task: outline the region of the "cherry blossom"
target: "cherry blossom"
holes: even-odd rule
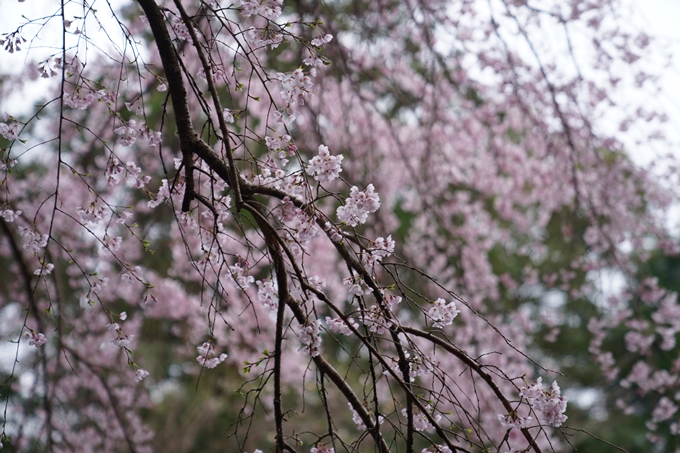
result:
[[[16,218],[17,218],[21,215],[22,211],[14,211],[10,209],[2,209],[4,210],[0,211],[0,216],[2,216],[5,221],[10,223],[14,222]]]
[[[660,399],[652,414],[652,421],[656,423],[670,419],[678,410],[678,406],[674,403],[666,396],[660,398]]]
[[[316,47],[319,47],[326,43],[328,43],[332,41],[333,37],[331,34],[326,34],[313,39],[312,38],[311,44]]]
[[[320,145],[318,149],[318,155],[312,158],[307,169],[307,173],[313,176],[318,181],[322,183],[328,183],[339,177],[339,173],[342,172],[341,164],[343,159],[343,155],[332,156],[329,151],[328,146]]]
[[[426,448],[421,451],[421,453],[452,453],[451,449],[447,446],[443,445],[433,445],[432,447]]]
[[[447,304],[444,299],[438,298],[434,303],[434,307],[429,310],[427,314],[428,318],[432,321],[435,328],[442,328],[452,324],[454,320],[461,311],[456,308],[456,304],[453,301]]]
[[[106,206],[102,203],[101,199],[97,199],[85,206],[76,208],[76,213],[79,217],[81,222],[85,224],[88,223],[96,224],[102,221],[107,212]]]
[[[303,345],[302,350],[304,353],[308,354],[312,357],[317,357],[320,353],[319,348],[322,341],[320,334],[320,328],[321,320],[315,320],[309,324],[301,327],[298,336],[299,342]]]
[[[40,333],[30,330],[23,333],[23,337],[29,340],[28,341],[29,346],[32,346],[37,348],[45,344],[47,340],[44,334]]]
[[[251,27],[244,33],[249,43],[250,47],[257,50],[268,46],[272,49],[277,48],[283,41],[283,37],[281,34],[273,32],[270,28],[259,29],[254,27]]]
[[[54,268],[54,264],[51,263],[47,263],[43,266],[42,266],[34,271],[34,275],[48,275],[52,272]]]
[[[414,428],[418,431],[434,431],[434,426],[430,422],[425,414],[418,410],[417,412],[416,410],[413,417],[414,421]],[[441,414],[433,414],[434,421],[438,423],[441,418]],[[405,408],[401,410],[401,414],[405,417],[407,416],[407,411]],[[431,412],[433,408],[429,405],[425,406],[426,411]]]
[[[342,334],[348,336],[354,334],[350,328],[346,322],[340,318],[334,318],[326,317],[326,323],[331,331]],[[356,330],[359,326],[354,320],[350,318],[348,323]]]
[[[520,388],[520,395],[527,400],[533,411],[539,415],[542,422],[551,426],[558,427],[562,425],[567,418],[564,414],[567,403],[567,399],[561,396],[561,391],[555,380],[547,391],[543,389],[542,379],[540,376],[533,384]]]
[[[37,253],[43,248],[47,246],[48,234],[40,234],[36,231],[32,229],[18,226],[18,232],[22,239],[24,249],[33,253]]]
[[[118,332],[118,336],[110,342],[122,349],[129,348],[134,337],[134,335],[125,335],[121,332],[119,327],[117,325],[113,325]]]
[[[325,446],[316,446],[318,447],[313,447],[310,449],[310,453],[335,453],[334,448],[330,448]]]
[[[499,413],[498,418],[502,425],[508,427],[518,429],[526,428],[530,426],[532,420],[532,416],[521,417],[514,412],[512,413],[503,415]]]
[[[241,14],[245,17],[249,17],[253,15],[261,15],[266,18],[273,21],[277,20],[281,13],[281,7],[283,4],[283,0],[265,0],[261,1],[257,0],[238,0],[235,5],[241,8]]]
[[[135,382],[139,382],[149,376],[149,372],[145,370],[141,369],[138,369],[135,374],[134,380]]]
[[[135,119],[131,119],[127,124],[114,129],[114,132],[120,136],[116,142],[124,146],[129,146],[136,142],[137,138],[137,122]]]
[[[103,97],[105,93],[101,91],[99,92],[89,92],[84,95],[77,92],[72,94],[64,93],[63,98],[65,104],[70,107],[75,109],[82,110],[87,109],[90,105]]]
[[[233,123],[234,121],[234,117],[233,113],[235,113],[230,109],[224,109],[222,113],[223,113],[223,116],[226,123]]]
[[[379,335],[386,333],[393,324],[391,320],[386,318],[381,308],[377,305],[373,305],[363,313],[361,319],[364,324],[370,331]]]
[[[272,280],[267,280],[261,281],[257,280],[256,283],[258,287],[258,300],[262,303],[268,307],[273,311],[276,311],[278,308],[278,301],[277,290]]]
[[[349,406],[352,412],[352,419],[356,426],[357,430],[361,431],[365,431],[366,427],[357,411],[353,409],[351,403],[348,403]],[[384,423],[385,419],[384,415],[379,415],[378,420],[379,424],[381,425]]]
[[[390,234],[387,238],[379,237],[373,242],[370,251],[372,257],[374,257],[375,261],[379,261],[393,254],[395,249],[395,242]]]
[[[18,139],[19,135],[22,125],[17,122],[12,122],[8,124],[3,122],[0,125],[0,135],[1,135],[8,140],[14,140]]]
[[[601,423],[582,407],[569,406],[571,428],[594,430],[592,439],[606,437],[609,421],[625,416],[648,437],[636,436],[634,448],[670,451],[678,448],[680,303],[664,276],[650,277],[659,261],[680,253],[670,216],[680,200],[677,159],[664,154],[671,118],[654,105],[660,45],[625,15],[627,0],[531,3],[523,0],[483,2],[435,0],[320,7],[280,0],[120,1],[103,10],[77,1],[45,13],[18,2],[0,37],[5,56],[1,102],[25,99],[0,118],[0,236],[2,341],[13,350],[0,439],[14,451],[35,448],[100,452],[173,450],[179,432],[188,449],[249,449],[266,437],[273,451],[290,450],[293,440],[314,453],[332,453],[336,445],[387,453],[397,438],[406,451],[560,451],[568,446],[556,428],[566,424],[567,400],[555,381],[547,388],[531,373],[552,368],[565,374],[563,387],[593,388],[610,419]],[[180,413],[193,404],[203,407],[192,428],[158,421],[159,411],[172,406]],[[652,164],[641,164],[630,157],[651,143],[661,151]],[[214,419],[228,407],[235,417],[223,433],[216,434]],[[50,337],[50,346],[22,356],[21,343],[40,348]],[[576,355],[587,372],[572,372]],[[153,386],[137,384],[153,373]],[[340,399],[352,412],[336,410]]]
[[[234,281],[241,289],[246,289],[250,287],[250,284],[256,282],[253,276],[247,274],[247,269],[242,268],[240,263],[237,263],[232,266],[229,266],[229,270]]]
[[[356,226],[365,223],[369,214],[378,210],[380,206],[380,200],[378,195],[375,191],[373,184],[368,184],[366,191],[361,191],[354,185],[350,190],[350,197],[345,200],[345,204],[337,209],[337,214],[339,221],[347,224],[351,226]]]
[[[281,82],[281,90],[280,94],[282,99],[290,105],[294,104],[304,105],[306,99],[313,97],[313,93],[311,91],[313,84],[310,77],[304,73],[302,69],[298,68],[290,74],[278,73],[276,77]]]
[[[224,353],[219,353],[213,344],[209,342],[206,342],[196,348],[199,354],[199,356],[195,358],[199,363],[203,367],[211,369],[222,363],[227,359],[228,355]]]

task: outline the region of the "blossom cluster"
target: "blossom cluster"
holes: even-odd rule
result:
[[[158,131],[151,131],[146,123],[139,123],[134,119],[130,119],[127,123],[114,129],[114,133],[118,135],[117,143],[123,146],[130,146],[136,142],[138,138],[142,138],[148,140],[149,146],[154,147],[158,146],[161,142],[161,133]]]
[[[348,336],[353,334],[350,326],[356,329],[360,326],[352,319],[348,317],[349,325],[342,319],[340,318],[334,318],[326,317],[326,323],[331,331],[342,334]]]
[[[373,305],[367,310],[363,311],[362,316],[362,320],[364,324],[369,330],[369,331],[380,335],[384,334],[387,330],[389,330],[393,323],[382,314],[382,309],[377,305]]]
[[[421,453],[452,453],[451,449],[447,446],[443,445],[433,445],[432,447],[426,448],[421,451]]]
[[[273,137],[269,136],[265,137],[265,142],[268,149],[277,153],[277,156],[281,162],[281,166],[285,167],[288,162],[287,157],[291,157],[294,156],[297,150],[297,146],[293,143],[291,135],[286,134]]]
[[[350,276],[343,279],[343,283],[348,289],[348,295],[351,299],[355,296],[361,296],[365,294],[371,294],[372,290],[366,284],[364,280],[361,276]]]
[[[325,35],[317,37],[311,40],[311,44],[316,47],[321,47],[323,44],[328,43],[332,41],[333,37],[331,34],[325,34]]]
[[[531,416],[525,416],[527,417],[520,416],[515,412],[503,415],[498,413],[498,419],[502,425],[511,428],[520,429],[528,427],[533,419]]]
[[[269,20],[274,21],[278,19],[282,12],[281,7],[283,4],[283,0],[237,0],[234,6],[241,7],[241,16],[248,17],[255,15],[259,15]]]
[[[210,75],[213,83],[218,84],[224,83],[227,79],[225,74],[223,70],[218,67],[210,68]],[[198,71],[197,75],[199,78],[207,81],[208,77],[206,74],[205,70],[202,66]],[[232,111],[229,109],[224,109],[223,114],[226,122],[229,123],[229,115],[232,115]]]
[[[187,27],[183,22],[181,18],[174,16],[171,19],[171,26],[174,32],[178,38],[186,41],[189,43],[193,43],[190,33]]]
[[[409,352],[405,351],[404,354],[408,363],[409,375],[409,381],[414,383],[416,377],[428,374],[433,370],[432,362],[428,359],[415,354],[413,358]],[[403,376],[399,365],[399,358],[388,357],[389,362],[388,363],[397,376]]]
[[[48,238],[48,234],[40,234],[35,230],[18,226],[18,232],[22,239],[23,247],[25,250],[30,251],[34,253],[38,253],[42,248],[46,247]]]
[[[11,209],[5,208],[1,210],[0,211],[0,217],[2,217],[5,221],[9,223],[13,223],[17,217],[18,218],[21,215],[22,211],[15,211]]]
[[[434,426],[430,422],[426,415],[422,412],[414,409],[413,420],[414,429],[417,431],[434,431]],[[433,417],[435,422],[438,423],[441,418],[441,414],[434,414]],[[407,416],[407,412],[406,408],[401,410],[402,415],[405,417]],[[429,404],[425,408],[428,412],[432,412],[432,408]]]
[[[316,447],[312,447],[310,450],[310,453],[335,453],[334,448],[330,448],[325,446],[320,446]]]
[[[272,49],[277,48],[283,41],[283,36],[279,33],[274,32],[270,27],[260,28],[251,27],[245,31],[244,35],[248,41],[252,49],[259,49],[268,46]]]
[[[337,210],[337,216],[340,221],[353,227],[366,222],[368,214],[377,211],[380,206],[380,200],[378,195],[375,191],[373,184],[368,184],[366,191],[361,191],[354,185],[350,190],[350,196],[345,202],[345,206],[340,206]]]
[[[28,339],[28,346],[39,347],[46,343],[47,340],[44,334],[36,332],[32,330],[30,330],[23,333],[24,338]]]
[[[38,275],[38,276],[42,275],[46,275],[50,274],[53,270],[54,268],[54,264],[50,263],[46,263],[45,265],[35,270],[34,271],[34,275]]]
[[[366,426],[357,411],[354,410],[351,403],[347,403],[350,408],[352,412],[352,419],[356,426],[359,431],[365,431],[367,427]],[[378,420],[378,422],[381,426],[385,420],[385,416],[379,415]]]
[[[0,46],[4,45],[4,50],[9,52],[11,54],[15,51],[21,51],[21,45],[27,42],[26,38],[22,37],[19,31],[16,31],[11,33],[4,33],[0,39]]]
[[[320,320],[314,320],[301,328],[298,338],[300,342],[303,346],[302,351],[308,354],[312,357],[315,357],[319,355],[319,348],[321,343],[320,330]]]
[[[162,204],[167,200],[171,198],[170,188],[169,188],[167,179],[163,179],[161,182],[161,186],[159,190],[154,199],[147,201],[147,207],[154,208]],[[180,183],[174,185],[173,190],[173,194],[183,194],[185,188],[185,184],[182,180]]]
[[[283,99],[288,105],[295,104],[304,105],[305,98],[314,96],[311,90],[313,84],[310,77],[304,73],[303,69],[299,68],[289,74],[278,73],[276,78],[281,82],[281,90],[280,94]]]
[[[149,376],[149,372],[143,369],[138,369],[136,372],[134,379],[135,382],[139,382]]]
[[[341,164],[343,159],[342,155],[334,156],[330,154],[328,147],[324,145],[320,145],[318,148],[318,155],[312,158],[307,169],[307,173],[313,176],[318,181],[322,183],[328,183],[339,177],[339,173],[342,171]]]
[[[388,257],[394,253],[395,243],[390,234],[387,238],[379,237],[374,241],[373,241],[368,249],[368,253],[362,255],[362,263],[369,268],[373,266],[384,258]]]
[[[18,139],[19,133],[22,126],[20,122],[11,122],[8,124],[3,121],[0,125],[0,135],[1,135],[8,140],[14,140]]]
[[[237,263],[229,267],[230,274],[234,281],[240,288],[244,290],[249,288],[251,283],[255,281],[254,277],[247,274],[248,269],[243,268],[240,263]]]
[[[454,320],[461,311],[456,308],[456,304],[452,301],[447,305],[444,299],[438,298],[434,303],[434,307],[428,311],[428,316],[433,322],[433,326],[436,328],[442,328],[452,324]]]
[[[561,396],[561,391],[556,381],[553,382],[548,390],[543,390],[542,378],[539,377],[534,384],[520,388],[520,395],[527,400],[532,410],[540,416],[542,422],[553,427],[559,427],[567,418],[565,414],[567,403],[567,398]]]
[[[72,94],[64,93],[63,98],[64,103],[69,107],[80,110],[84,110],[88,108],[92,103],[97,101],[104,97],[107,93],[103,90],[95,92],[90,92],[84,95],[79,92],[75,92]]]
[[[258,287],[258,300],[273,311],[276,311],[278,308],[278,301],[277,290],[271,278],[266,280],[258,281],[256,283]]]
[[[99,223],[103,218],[106,212],[106,206],[102,202],[101,198],[96,198],[94,201],[85,206],[81,207],[77,207],[75,210],[79,217],[81,222],[84,224],[90,223],[95,224]]]
[[[120,328],[117,324],[113,324],[117,330],[118,336],[110,342],[122,349],[126,349],[129,348],[131,343],[135,336],[136,335],[124,335]]]
[[[208,342],[204,342],[202,345],[197,347],[199,355],[196,359],[201,365],[207,368],[214,368],[221,363],[225,361],[228,356],[224,353],[218,354],[218,353],[214,345]]]
[[[260,174],[254,174],[249,177],[252,183],[256,185],[270,186],[280,190],[286,193],[290,196],[300,199],[304,199],[306,195],[306,189],[307,185],[304,177],[298,173],[288,174],[274,162],[273,158],[267,158],[260,168]]]
[[[277,216],[285,226],[284,234],[284,238],[292,252],[296,257],[300,257],[310,241],[319,234],[319,229],[314,218],[308,215],[291,201],[290,197],[286,196],[280,205],[271,212]]]

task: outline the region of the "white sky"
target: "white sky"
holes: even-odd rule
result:
[[[658,99],[650,99],[649,102],[654,104],[659,103],[662,109],[669,115],[670,119],[667,130],[671,142],[668,150],[655,149],[660,153],[671,152],[680,157],[680,111],[680,0],[634,0],[634,7],[639,24],[651,36],[657,38],[663,49],[675,56],[670,67],[664,70],[661,82],[663,91]],[[632,153],[632,158],[639,163],[647,163],[654,156]]]
[[[636,19],[639,26],[657,39],[662,48],[674,57],[670,62],[669,66],[663,70],[660,85],[663,92],[651,99],[645,99],[645,103],[653,107],[658,106],[660,110],[668,114],[670,119],[663,131],[667,134],[668,141],[648,143],[648,146],[630,146],[629,152],[633,161],[640,165],[646,165],[658,156],[670,153],[680,160],[680,0],[633,0]],[[676,237],[680,236],[680,206],[674,206],[667,214],[667,225]]]

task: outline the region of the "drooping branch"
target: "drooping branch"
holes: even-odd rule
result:
[[[286,306],[290,308],[299,324],[304,326],[308,323],[308,319],[301,307],[290,294],[287,288],[288,278],[285,261],[281,252],[281,239],[275,229],[267,220],[263,208],[255,202],[245,199],[243,207],[253,214],[258,225],[265,236],[265,240],[269,251],[279,287],[279,311]],[[389,449],[379,430],[379,423],[374,423],[369,414],[346,381],[320,354],[312,358],[318,369],[327,376],[342,393],[360,417],[373,437],[381,452],[388,453]],[[286,291],[281,291],[282,286]]]

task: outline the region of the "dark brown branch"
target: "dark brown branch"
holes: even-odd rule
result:
[[[187,14],[180,0],[175,0],[174,2],[189,32],[205,73],[208,86],[214,105],[223,142],[226,148],[227,159],[231,170],[228,181],[234,192],[237,210],[240,210],[242,201],[238,173],[235,164],[229,140],[229,132],[222,112],[222,108],[212,76],[212,68],[208,61],[199,41],[191,19]]]
[[[173,44],[161,8],[152,0],[137,0],[147,17],[157,46],[168,84],[168,89],[171,97],[177,130],[179,137],[186,177],[186,189],[182,207],[185,212],[189,210],[189,204],[195,196],[193,181],[193,154],[197,155],[206,162],[211,169],[234,188],[239,187],[241,182],[232,170],[211,147],[198,137],[192,123],[188,103],[188,97],[182,73],[179,57]],[[223,139],[228,142],[228,136]]]

